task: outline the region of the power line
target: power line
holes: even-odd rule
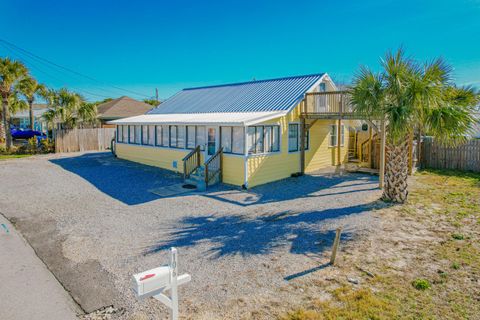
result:
[[[112,85],[107,84],[101,81],[87,75],[85,75],[69,68],[60,65],[47,59],[41,57],[27,50],[21,48],[10,42],[0,38],[0,42],[2,42],[7,45],[14,48],[15,49],[21,51],[30,56],[34,57],[58,68],[62,69],[71,73],[101,84],[105,86],[110,86],[108,87],[114,88],[121,91],[128,92],[139,96],[146,97],[150,98],[150,97],[144,94]]]
[[[65,81],[47,72],[40,68],[34,63],[32,58],[26,55],[14,51],[10,48],[7,46],[3,45],[4,47],[15,55],[18,55],[21,59],[26,61],[30,67],[50,78],[61,83]],[[84,89],[76,88],[78,87],[73,87],[75,91],[85,94],[102,98],[111,98],[111,95],[103,95],[95,93],[92,92]]]

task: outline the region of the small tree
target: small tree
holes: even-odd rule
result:
[[[16,88],[25,98],[28,103],[29,107],[29,125],[31,129],[34,129],[34,123],[33,104],[37,96],[44,96],[46,92],[46,89],[44,85],[40,84],[32,77],[28,77],[18,82]]]
[[[8,58],[0,58],[0,94],[2,101],[2,121],[0,125],[0,139],[5,139],[6,143],[6,148],[9,149],[12,147],[12,138],[10,130],[10,112],[9,103],[14,92],[14,88],[17,83],[28,76],[28,70],[23,64],[17,61],[14,61]]]
[[[401,203],[407,200],[408,192],[407,178],[408,174],[408,144],[409,136],[416,130],[433,135],[443,143],[452,145],[457,144],[464,140],[466,135],[474,123],[473,109],[478,100],[478,94],[471,88],[467,87],[461,88],[454,85],[451,80],[451,69],[441,58],[428,63],[421,64],[411,59],[405,57],[403,50],[398,50],[395,54],[389,53],[381,63],[383,71],[376,73],[365,67],[361,68],[349,89],[354,107],[357,112],[373,119],[382,119],[387,123],[386,135],[386,147],[385,184],[383,194],[384,199]]]
[[[52,129],[54,125],[58,124],[67,129],[75,128],[81,123],[85,123],[92,124],[96,122],[97,116],[97,111],[96,104],[85,102],[83,97],[77,93],[69,91],[65,87],[57,91],[49,89],[45,95],[49,109],[43,116]]]

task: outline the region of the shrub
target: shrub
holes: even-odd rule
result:
[[[456,270],[457,270],[461,267],[460,266],[458,262],[453,262],[455,263],[452,263],[451,267]]]
[[[462,234],[458,234],[454,233],[456,234],[452,234],[452,238],[456,240],[462,240],[464,239],[464,235]]]
[[[430,288],[431,286],[430,282],[428,280],[424,279],[417,279],[412,282],[413,287],[417,289],[418,290],[425,290]]]

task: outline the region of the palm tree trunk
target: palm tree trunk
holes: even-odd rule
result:
[[[0,110],[0,144],[4,144],[6,139],[4,123],[3,122],[3,107],[1,107]]]
[[[28,101],[29,105],[29,115],[30,129],[34,130],[34,122],[33,105],[33,100],[30,100]]]
[[[387,158],[385,168],[385,183],[383,195],[383,199],[397,203],[403,203],[407,200],[408,194],[407,184],[408,172],[408,139],[405,139],[399,143],[388,142],[386,152]]]
[[[2,102],[2,118],[4,135],[6,143],[6,146],[7,150],[10,150],[12,146],[12,138],[10,128],[10,117],[8,103],[8,99],[7,97],[3,97]]]

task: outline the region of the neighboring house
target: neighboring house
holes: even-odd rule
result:
[[[126,96],[122,96],[122,97],[103,103],[97,106],[98,114],[98,119],[100,120],[102,127],[115,127],[106,123],[109,121],[120,119],[135,116],[142,115],[146,113],[154,107],[149,104],[131,98]]]
[[[121,158],[182,173],[192,163],[184,163],[183,159],[198,146],[201,153],[198,171],[203,171],[202,165],[222,147],[223,151],[222,168],[223,182],[237,186],[250,187],[289,177],[293,174],[316,171],[348,162],[349,132],[358,130],[358,121],[337,119],[337,109],[342,100],[334,100],[340,96],[335,85],[327,74],[310,75],[186,89],[179,92],[156,108],[144,115],[113,121],[117,128],[116,155]],[[306,117],[306,109],[315,111],[311,117]],[[300,133],[302,126],[306,128],[304,136]],[[305,150],[300,147],[303,138]],[[308,94],[309,103],[303,102]],[[321,95],[314,93],[328,91]],[[183,174],[190,175],[190,170]],[[340,109],[340,113],[348,111]]]
[[[47,123],[42,117],[45,112],[49,110],[46,104],[33,104],[34,126],[34,130],[43,132],[47,132]],[[11,116],[11,120],[14,125],[20,128],[26,129],[30,127],[30,122],[29,111],[28,109],[16,113]]]

